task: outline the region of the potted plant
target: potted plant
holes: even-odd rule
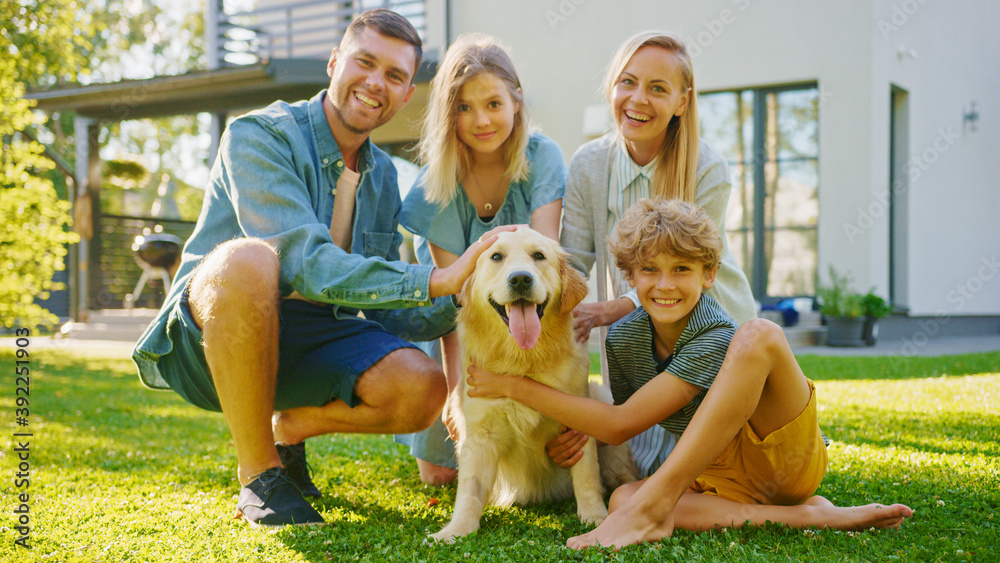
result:
[[[861,297],[861,303],[862,311],[865,320],[863,332],[863,339],[868,346],[873,346],[876,342],[878,331],[877,319],[888,316],[892,310],[890,305],[882,298],[875,294],[873,289]]]
[[[865,345],[864,334],[865,319],[862,296],[851,289],[851,281],[848,275],[839,275],[831,265],[829,270],[830,285],[817,285],[817,296],[820,302],[820,313],[825,317],[827,328],[827,344],[831,346],[861,346]]]

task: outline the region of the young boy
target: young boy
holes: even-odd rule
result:
[[[713,285],[722,247],[721,235],[709,217],[697,206],[677,200],[642,200],[628,210],[612,233],[610,247],[618,265],[637,292],[642,306],[612,326],[606,340],[614,405],[564,394],[526,378],[494,375],[470,366],[470,397],[510,397],[603,442],[619,444],[656,423],[682,436],[664,464],[650,478],[621,486],[611,496],[608,518],[592,532],[568,539],[567,545],[577,549],[595,545],[619,547],[669,537],[675,527],[696,530],[780,522],[793,527],[852,529],[897,527],[913,512],[903,504],[837,507],[821,496],[812,496],[826,472],[826,447],[817,422],[815,387],[802,373],[779,327],[765,320],[752,320],[735,330],[735,323],[713,299],[702,292]]]

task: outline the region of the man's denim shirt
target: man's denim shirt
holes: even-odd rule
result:
[[[456,311],[450,297],[428,300],[431,266],[400,262],[399,246],[403,238],[397,228],[401,205],[395,169],[388,155],[366,140],[359,153],[358,166],[361,175],[356,194],[351,254],[334,244],[329,233],[336,182],[345,165],[322,108],[326,90],[309,100],[291,104],[280,101],[236,119],[225,130],[197,226],[185,245],[181,263],[163,307],[137,343],[132,356],[146,387],[167,389],[157,367],[158,359],[173,349],[168,333],[168,314],[180,298],[196,265],[219,244],[241,237],[255,237],[270,243],[278,252],[280,263],[279,292],[284,297],[296,291],[303,297],[331,305],[332,316],[354,316],[360,310],[394,334],[409,340],[429,340],[452,330]]]

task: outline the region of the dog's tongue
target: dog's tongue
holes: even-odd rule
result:
[[[541,327],[536,307],[534,304],[522,301],[507,306],[507,313],[509,321],[509,329],[519,347],[524,350],[528,350],[534,347],[540,334]]]

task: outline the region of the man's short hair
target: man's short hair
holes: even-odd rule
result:
[[[387,9],[374,9],[363,12],[354,19],[348,27],[340,43],[340,48],[343,49],[356,35],[360,35],[366,28],[370,27],[381,35],[401,40],[413,46],[415,51],[415,71],[419,69],[422,59],[422,41],[418,33],[409,20],[397,13]]]
[[[644,198],[629,208],[616,224],[609,241],[610,252],[614,256],[616,265],[630,278],[633,270],[641,266],[652,257],[663,252],[703,264],[707,270],[715,270],[720,266],[723,247],[723,241],[717,226],[704,210],[695,204],[676,199],[654,200]]]

